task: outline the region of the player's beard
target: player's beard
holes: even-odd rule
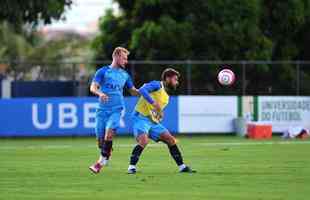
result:
[[[117,66],[120,68],[125,69],[126,65],[127,64],[123,64],[123,65],[119,62],[117,62]]]
[[[177,89],[177,85],[174,85],[170,83],[165,82],[164,84],[166,91],[167,89],[169,93],[170,90],[171,92],[176,90]]]

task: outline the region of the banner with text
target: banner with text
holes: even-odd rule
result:
[[[94,135],[95,125],[95,118],[96,108],[98,104],[98,99],[94,97],[76,98],[32,98],[10,99],[0,99],[0,136],[4,137],[9,136],[53,136]],[[132,134],[132,125],[131,114],[138,98],[132,97],[125,97],[126,111],[120,123],[121,127],[117,132],[120,134]],[[164,119],[163,123],[171,132],[177,132],[178,124],[177,97],[172,97],[166,111],[170,116]]]
[[[282,132],[287,129],[291,126],[302,126],[306,128],[310,129],[310,97],[304,97],[282,96],[258,96],[258,120],[271,123],[273,127],[273,132]]]

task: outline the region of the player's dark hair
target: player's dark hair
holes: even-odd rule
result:
[[[170,68],[165,69],[162,73],[161,78],[163,81],[168,77],[171,77],[176,75],[176,76],[180,77],[180,73],[176,70],[170,67]]]

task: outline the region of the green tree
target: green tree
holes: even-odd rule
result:
[[[120,11],[115,14],[110,10],[100,21],[100,35],[92,42],[96,52],[96,58],[109,59],[114,47],[121,45],[130,49],[132,53],[131,58],[142,60],[174,60],[178,59],[207,60],[309,60],[310,56],[309,42],[310,24],[310,0],[283,0],[279,1],[263,0],[207,0],[186,1],[172,0],[115,0],[119,5]],[[260,87],[270,88],[270,92],[278,89],[281,93],[294,91],[296,84],[296,73],[294,65],[262,65],[258,67],[251,66],[247,69],[248,89],[253,92]],[[216,74],[215,67],[211,69],[193,66],[192,71],[193,86],[198,85],[205,88],[210,87],[216,89],[214,84],[201,86],[201,80],[213,80]],[[153,70],[139,69],[142,74],[153,76]],[[237,74],[241,74],[240,67],[235,69]],[[306,77],[307,71],[303,69],[302,76]],[[282,88],[286,88],[285,92]]]
[[[4,22],[0,24],[0,56],[1,60],[9,61],[12,60],[16,60],[18,59],[22,61],[32,54],[33,48],[31,44],[26,39],[22,34],[18,33],[16,33],[10,24],[6,22]]]
[[[92,43],[92,48],[96,51],[95,60],[108,60],[112,59],[111,56],[114,49],[116,45],[119,46],[128,46],[129,44],[129,38],[132,31],[132,26],[131,28],[130,21],[124,16],[116,16],[114,15],[112,10],[107,10],[106,15],[100,19],[99,28],[101,30],[101,34],[96,37]]]
[[[310,56],[306,53],[308,50],[309,42],[308,38],[309,28],[310,0],[304,0],[297,1],[293,0],[273,1],[263,0],[263,10],[261,18],[261,29],[264,33],[273,43],[272,56],[272,60],[309,60]],[[297,83],[296,76],[296,66],[291,64],[287,64],[283,65],[277,65],[269,66],[267,73],[255,73],[260,77],[261,81],[274,90],[276,90],[280,93],[286,92],[291,93],[295,93],[296,83]],[[307,72],[303,69],[300,74],[302,75]],[[251,84],[253,88],[255,84]],[[285,88],[285,91],[282,89]],[[256,84],[258,84],[257,80]]]
[[[131,5],[126,1],[118,0],[120,7],[120,15],[114,15],[110,10],[101,20],[100,26],[101,34],[94,40],[94,46],[99,55],[108,58],[114,45],[124,45],[130,48],[133,52],[135,59],[203,59],[214,60],[219,59],[223,60],[248,59],[271,59],[273,46],[271,40],[263,34],[260,28],[260,20],[262,9],[258,0],[253,1],[237,0],[233,1],[227,0],[216,0],[206,1],[202,0],[192,1],[180,1],[176,0],[168,1],[160,0],[145,1],[131,1]]]
[[[155,0],[129,1],[117,0],[121,11],[115,16],[111,10],[100,20],[100,28],[101,34],[92,42],[96,52],[96,59],[100,58],[109,59],[112,51],[115,46],[122,45],[130,49],[132,53],[131,58],[142,60],[175,60],[179,59],[204,60],[216,60],[271,59],[273,46],[272,41],[264,35],[260,28],[260,19],[262,10],[261,5],[259,0],[248,1],[242,0],[211,0],[207,1],[201,0],[192,1],[164,0]],[[210,87],[206,81],[201,84],[201,80],[210,80],[216,75],[216,68],[200,68],[193,66],[192,70],[193,88],[197,84],[205,88]],[[154,77],[154,71],[145,69],[137,68],[138,74],[143,74],[149,77]],[[179,69],[184,72],[184,68]]]
[[[54,20],[58,20],[62,19],[64,11],[68,7],[72,4],[72,0],[46,0],[42,1],[38,0],[0,0],[0,22],[6,21],[13,25],[15,30],[21,31],[24,25],[27,24],[34,27],[40,23],[46,24],[50,24]]]
[[[31,0],[24,1],[20,0],[1,0],[0,7],[0,55],[2,60],[17,60],[22,61],[34,54],[33,52],[36,45],[36,41],[38,41],[38,37],[34,34],[35,30],[34,28],[40,23],[46,24],[51,23],[52,20],[58,20],[62,18],[62,15],[66,8],[72,4],[72,0],[60,0],[56,1],[50,0],[43,1]],[[31,27],[31,29],[25,30],[25,24],[28,28]]]
[[[88,46],[89,42],[81,38],[74,35],[68,35],[67,37],[54,41],[47,41],[35,32],[38,24],[49,24],[54,20],[59,20],[64,19],[63,14],[67,8],[71,8],[72,0],[44,0],[46,1],[30,0],[25,1],[19,0],[0,0],[0,58],[2,62],[11,63],[9,67],[23,75],[30,71],[32,67],[36,67],[35,64],[29,63],[34,61],[43,68],[44,66],[44,71],[51,71],[59,73],[62,70],[66,70],[67,65],[57,64],[60,62],[66,60],[70,61],[74,59],[88,57],[90,57],[84,53],[90,54]],[[53,62],[53,64],[43,66],[45,62]]]

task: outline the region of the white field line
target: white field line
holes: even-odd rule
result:
[[[297,145],[304,144],[310,144],[310,141],[270,141],[252,142],[248,142],[244,141],[246,142],[217,142],[197,143],[192,143],[199,146],[211,146],[209,147],[216,146],[245,146],[264,145],[284,145],[299,144]],[[80,148],[97,148],[96,144],[92,145],[77,145],[73,144],[67,145],[49,144],[47,145],[43,145],[15,146],[0,146],[0,150],[4,150],[23,149],[68,149],[73,148],[78,146]],[[136,144],[117,144],[116,143],[115,148],[131,148]],[[161,147],[166,145],[163,144],[149,144],[148,147],[156,148]]]
[[[282,145],[299,144],[310,144],[310,141],[263,141],[259,142],[227,142],[209,143],[196,143],[199,144],[201,146],[245,146],[262,145]]]

